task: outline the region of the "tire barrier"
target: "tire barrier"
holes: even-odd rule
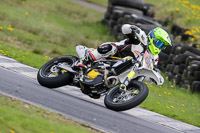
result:
[[[172,81],[177,85],[181,87],[185,87],[192,91],[193,92],[200,92],[200,50],[190,46],[176,43],[171,49],[168,59],[166,67],[164,71],[165,72],[167,76],[169,81]]]
[[[194,43],[192,47],[185,45],[172,40],[173,47],[166,47],[159,55],[159,60],[158,67],[161,71],[166,73],[168,80],[174,82],[176,85],[190,89],[192,91],[200,91],[200,50],[196,49],[200,46]],[[147,4],[142,1],[144,0],[109,0],[107,10],[102,21],[108,28],[111,35],[113,35],[116,40],[119,41],[125,38],[121,31],[121,26],[128,23],[133,24],[139,27],[148,35],[149,31],[156,27],[160,27],[166,30],[168,30],[157,22],[153,20],[154,13],[153,9],[153,5]],[[184,29],[179,26],[174,24],[172,27],[171,31],[173,39],[177,37],[177,36],[181,36],[181,41],[186,41],[193,36],[184,33],[190,29]]]
[[[162,27],[161,25],[153,20],[154,12],[152,8],[153,7],[151,4],[147,4],[142,1],[144,0],[109,0],[107,10],[102,21],[102,23],[106,25],[108,27],[109,31],[109,33],[115,37],[115,39],[119,41],[119,40],[124,39],[124,35],[121,32],[121,26],[126,23],[137,25],[139,27],[143,30],[144,30],[146,34],[148,34],[150,30],[158,26]]]

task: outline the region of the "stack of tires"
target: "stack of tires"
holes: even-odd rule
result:
[[[200,91],[200,50],[190,46],[186,45],[180,44],[172,40],[173,47],[168,47],[162,51],[159,55],[159,62],[158,66],[160,70],[166,73],[169,81],[173,81],[177,85],[191,89],[193,91]],[[166,30],[168,30],[158,23],[153,20],[154,15],[153,6],[149,4],[144,3],[143,0],[109,0],[109,4],[103,20],[102,21],[103,24],[107,25],[108,29],[109,29],[109,33],[113,35],[118,42],[126,37],[121,33],[121,26],[124,24],[133,24],[139,27],[148,35],[149,31],[156,27],[160,27]],[[173,38],[176,38],[176,36],[181,36],[181,41],[186,41],[193,36],[184,33],[189,30],[182,28],[177,25],[173,25],[172,30]]]
[[[200,93],[200,50],[196,49],[196,48],[174,42],[174,46],[172,48],[168,59],[168,63],[166,66],[165,72],[167,75],[169,81],[174,81],[176,84],[177,85],[190,89],[193,91],[199,91]]]
[[[103,24],[106,24],[109,30],[110,34],[112,34],[115,38],[118,41],[124,38],[124,36],[121,32],[121,27],[122,25],[127,23],[136,25],[146,32],[146,34],[148,34],[150,30],[158,26],[161,27],[163,27],[161,25],[153,20],[154,13],[152,9],[152,5],[144,3],[143,0],[109,0],[109,4],[103,20],[102,19]]]
[[[159,61],[157,66],[161,71],[165,71],[165,69],[168,63],[168,60],[170,56],[169,56],[171,52],[172,47],[171,46],[167,46],[166,48],[162,50],[159,54]]]

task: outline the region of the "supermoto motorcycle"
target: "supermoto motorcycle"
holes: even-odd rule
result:
[[[76,45],[76,51],[78,57],[74,56],[63,56],[55,58],[49,61],[40,68],[37,77],[38,81],[41,85],[49,88],[53,88],[60,87],[66,85],[71,85],[75,86],[80,87],[82,92],[92,98],[97,99],[104,95],[104,102],[106,107],[112,110],[118,111],[122,111],[130,109],[140,104],[145,100],[148,95],[148,86],[142,81],[146,81],[148,83],[152,83],[154,82],[158,85],[163,85],[164,80],[160,73],[154,70],[153,65],[152,54],[147,51],[145,53],[140,60],[140,65],[137,69],[133,78],[125,90],[121,90],[119,86],[125,80],[126,76],[131,70],[135,63],[139,63],[131,57],[127,57],[123,58],[114,57],[102,58],[91,63],[86,66],[85,65],[81,65],[82,59],[85,55],[93,50],[81,45]]]

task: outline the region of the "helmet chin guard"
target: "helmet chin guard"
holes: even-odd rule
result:
[[[164,49],[167,45],[172,46],[171,41],[167,32],[161,28],[159,27],[158,27],[154,29],[149,32],[148,37],[149,44],[149,48],[153,55],[156,55],[160,53],[162,49]]]

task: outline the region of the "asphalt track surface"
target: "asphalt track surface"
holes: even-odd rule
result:
[[[0,67],[0,93],[6,94],[33,104],[47,108],[63,114],[69,117],[80,121],[88,124],[102,130],[106,132],[133,133],[178,133],[178,131],[173,130],[164,126],[152,123],[130,115],[119,112],[115,112],[97,104],[90,102],[84,100],[62,92],[55,90],[53,90],[40,86],[37,81],[23,76],[9,70]]]

